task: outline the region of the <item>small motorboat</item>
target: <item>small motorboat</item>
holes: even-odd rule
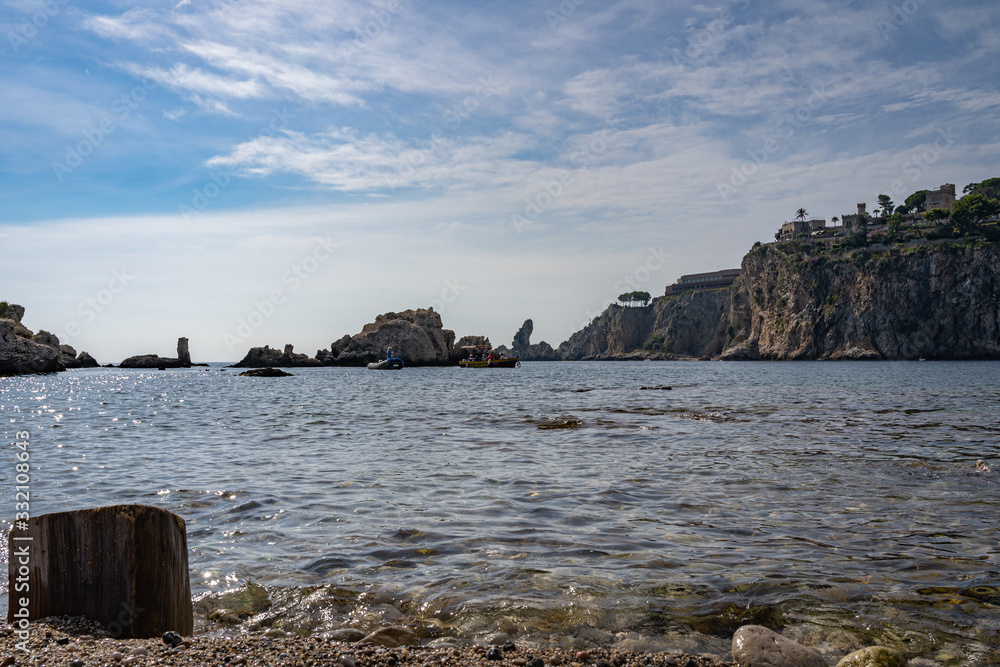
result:
[[[486,345],[471,345],[462,347],[471,351],[468,358],[459,361],[458,365],[463,368],[511,368],[520,367],[520,363],[518,357],[506,358],[493,357],[490,346]]]
[[[384,359],[377,362],[372,362],[367,365],[367,369],[378,370],[398,370],[403,368],[404,363],[402,359],[398,357],[393,357],[388,359]]]

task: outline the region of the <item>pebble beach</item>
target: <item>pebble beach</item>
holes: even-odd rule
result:
[[[0,648],[0,665],[45,665],[51,667],[85,667],[111,665],[237,666],[242,665],[265,666],[336,665],[340,667],[382,667],[413,666],[566,667],[735,667],[736,663],[714,654],[642,653],[624,652],[612,649],[567,650],[511,641],[502,646],[437,644],[432,646],[381,646],[370,643],[353,643],[325,637],[273,637],[249,634],[237,637],[220,637],[205,635],[184,638],[174,647],[161,638],[123,640],[106,637],[100,626],[85,619],[43,619],[33,624],[27,653],[14,647],[18,640],[10,626],[4,627]]]

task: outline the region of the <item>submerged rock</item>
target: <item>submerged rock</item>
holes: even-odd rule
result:
[[[856,651],[844,657],[837,663],[837,667],[906,667],[908,661],[895,650],[881,646],[871,646]]]
[[[418,646],[420,642],[415,633],[403,626],[387,626],[379,629],[368,635],[361,640],[362,643],[369,643],[387,647],[408,646]]]
[[[732,640],[732,658],[742,667],[827,667],[825,660],[816,652],[762,626],[749,625],[738,628]]]
[[[293,375],[276,368],[270,367],[266,367],[264,368],[254,369],[242,372],[238,375],[241,377],[288,377]]]

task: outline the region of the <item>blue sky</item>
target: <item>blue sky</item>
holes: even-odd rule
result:
[[[507,344],[524,319],[533,318],[537,340],[559,344],[622,292],[640,288],[656,295],[682,274],[737,266],[753,241],[765,240],[800,207],[828,220],[888,192],[899,202],[915,190],[1000,176],[999,6],[994,2],[857,2],[726,0],[699,4],[658,0],[497,2],[197,0],[139,3],[9,0],[0,5],[0,253],[0,298],[27,306],[26,326],[47,330],[107,363],[141,352],[172,353],[177,336],[188,336],[196,360],[236,360],[254,345],[290,343],[310,354],[386,311],[435,305],[448,328]]]

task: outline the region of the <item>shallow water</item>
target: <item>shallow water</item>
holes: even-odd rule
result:
[[[135,501],[163,507],[186,519],[195,597],[256,582],[267,587],[272,609],[249,620],[304,633],[351,625],[366,627],[416,619],[431,636],[479,637],[496,631],[568,644],[616,644],[625,648],[687,648],[726,651],[732,631],[744,622],[760,622],[820,648],[832,658],[876,641],[949,664],[986,664],[1000,657],[1000,447],[998,363],[754,363],[641,362],[633,363],[529,363],[512,370],[416,369],[388,372],[336,368],[294,369],[292,378],[241,378],[218,368],[148,372],[97,368],[44,377],[0,379],[0,410],[8,443],[16,430],[30,429],[32,514]],[[13,450],[10,446],[0,478],[13,487]],[[991,462],[994,472],[976,472],[977,458]],[[673,390],[638,390],[648,385],[669,385]]]

